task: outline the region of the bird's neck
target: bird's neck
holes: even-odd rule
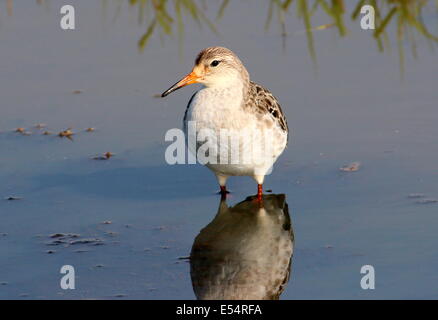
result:
[[[234,79],[212,85],[205,86],[204,90],[210,94],[214,95],[219,98],[220,97],[225,98],[229,97],[233,97],[233,101],[236,103],[243,103],[246,99],[248,95],[249,91],[249,76],[244,79],[240,78],[234,78]]]

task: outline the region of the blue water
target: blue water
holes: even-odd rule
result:
[[[177,37],[154,35],[143,52],[138,51],[137,42],[148,26],[138,23],[137,10],[125,3],[118,12],[116,2],[76,1],[77,30],[63,31],[59,26],[61,0],[42,5],[15,0],[12,16],[7,16],[4,3],[0,3],[0,182],[0,299],[72,298],[139,299],[194,299],[190,275],[190,263],[186,260],[196,236],[216,215],[220,200],[215,179],[209,170],[200,166],[168,166],[164,160],[166,130],[180,127],[186,104],[196,87],[187,87],[162,100],[154,97],[190,71],[196,53],[206,46],[223,45],[233,50],[241,57],[253,80],[269,88],[280,101],[291,129],[290,145],[266,180],[265,188],[286,195],[295,237],[290,280],[280,299],[357,299],[438,298],[437,203],[420,204],[408,194],[421,193],[427,198],[438,199],[438,124],[437,57],[424,40],[418,42],[418,58],[414,59],[406,45],[405,75],[401,81],[395,37],[391,37],[392,52],[379,53],[370,34],[360,29],[359,23],[348,23],[349,35],[340,39],[334,29],[314,32],[318,67],[313,64],[309,55],[303,22],[290,13],[286,27],[292,31],[284,49],[275,20],[267,32],[264,27],[268,5],[250,6],[247,1],[232,1],[220,22],[215,22],[215,8],[206,11],[220,32],[219,36],[186,17],[183,46],[179,47]],[[233,191],[227,202],[232,205],[255,193],[257,187],[250,178],[230,178],[229,188]],[[76,270],[76,290],[61,290],[60,267],[71,264]],[[364,265],[374,265],[377,285],[374,290],[362,290],[360,268]],[[54,233],[79,233],[79,239],[92,239],[91,243],[52,245]],[[354,161],[362,162],[359,172],[341,173],[339,167]],[[74,132],[73,141],[57,137],[55,133],[70,127]],[[107,161],[91,160],[94,156],[109,151],[116,155]],[[312,18],[315,25],[329,23],[328,18],[321,13]],[[33,133],[28,136],[13,132],[19,126]],[[48,125],[41,131],[33,127],[37,122]],[[22,197],[15,201],[3,200],[9,196]],[[53,131],[54,135],[40,135],[43,130]],[[436,20],[433,10],[426,18]],[[83,131],[90,127],[97,128],[94,132]]]

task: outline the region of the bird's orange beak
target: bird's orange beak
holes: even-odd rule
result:
[[[198,81],[201,77],[195,73],[195,71],[190,72],[188,75],[178,82],[171,87],[163,93],[162,94],[161,96],[164,97],[177,90],[183,87],[191,84],[198,83]]]

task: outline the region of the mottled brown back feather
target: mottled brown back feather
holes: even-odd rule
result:
[[[288,127],[286,119],[278,101],[272,94],[269,90],[251,81],[250,80],[249,90],[245,104],[246,107],[255,108],[261,114],[270,113],[275,120],[282,129],[288,134]]]

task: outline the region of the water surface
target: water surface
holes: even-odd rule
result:
[[[339,38],[335,30],[313,32],[318,67],[312,62],[302,21],[291,13],[286,26],[291,31],[284,46],[275,21],[267,32],[264,27],[268,4],[232,0],[220,21],[215,21],[216,11],[206,11],[220,35],[186,17],[183,46],[179,45],[177,37],[154,34],[142,52],[137,45],[148,24],[138,24],[138,11],[125,2],[118,11],[115,2],[76,1],[77,30],[64,32],[59,26],[61,0],[40,4],[14,0],[12,15],[8,16],[2,2],[0,14],[0,97],[0,287],[0,299],[34,298],[194,299],[187,257],[198,233],[214,219],[220,203],[215,178],[208,169],[196,165],[169,166],[164,162],[165,134],[169,128],[180,127],[186,104],[196,87],[188,87],[161,100],[154,97],[190,71],[196,52],[207,46],[222,45],[234,50],[241,58],[255,81],[269,88],[280,101],[291,129],[290,144],[267,179],[265,189],[286,196],[295,237],[291,277],[280,299],[357,299],[438,298],[437,203],[420,204],[408,194],[421,193],[427,198],[438,198],[437,142],[438,126],[437,56],[422,38],[418,40],[418,58],[414,60],[406,44],[404,80],[401,79],[395,38],[390,38],[393,50],[379,53],[374,39],[355,22],[348,21],[348,37]],[[229,205],[237,204],[256,192],[256,185],[248,178],[231,178],[229,187],[233,192],[227,201]],[[75,290],[62,290],[59,285],[61,265],[74,265],[77,278]],[[362,290],[360,286],[360,267],[370,264],[376,269],[376,290]],[[45,129],[55,133],[70,127],[75,133],[73,140],[40,134]],[[361,161],[360,171],[350,173],[340,172],[339,167],[354,161]],[[94,155],[111,151],[116,155],[107,161],[91,160]],[[329,23],[326,15],[318,12],[313,19],[316,26]],[[56,246],[50,236],[56,233],[72,234]],[[436,10],[427,11],[425,20],[436,26]],[[28,136],[13,132],[19,126],[33,133]],[[38,123],[47,123],[47,128],[40,131],[32,126]],[[22,197],[16,201],[2,200],[9,196]],[[97,128],[94,132],[83,131],[90,127]],[[79,239],[88,243],[69,243]]]

